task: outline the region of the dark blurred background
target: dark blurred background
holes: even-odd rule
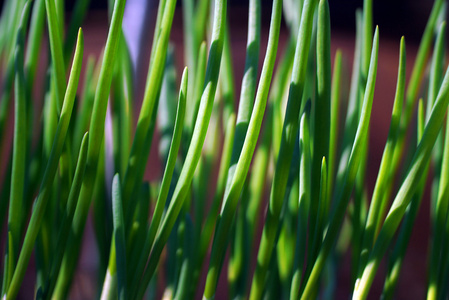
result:
[[[388,32],[382,32],[393,38],[398,38],[403,35],[407,36],[408,41],[419,41],[421,35],[431,9],[433,1],[429,0],[378,0],[373,1],[374,17],[374,24],[380,25],[380,28],[388,28]],[[354,32],[355,24],[355,17],[354,13],[357,8],[361,8],[363,4],[363,0],[329,0],[333,29]],[[105,10],[107,6],[107,0],[92,0],[90,6],[90,10]],[[238,9],[247,5],[247,1],[241,0],[228,0],[230,9]],[[272,0],[262,0],[264,11],[264,17],[269,21]],[[72,10],[75,0],[66,0],[66,8],[69,13]],[[155,7],[159,1],[153,0],[151,5]],[[149,0],[137,0],[144,2]],[[179,7],[182,1],[178,1]],[[0,0],[2,6],[4,1]]]

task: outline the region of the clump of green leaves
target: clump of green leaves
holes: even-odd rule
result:
[[[227,20],[227,0],[182,0],[186,67],[179,73],[169,44],[176,4],[176,0],[160,0],[142,106],[136,108],[133,68],[122,26],[126,0],[110,1],[110,24],[103,56],[89,58],[85,71],[83,92],[79,89],[84,49],[82,25],[90,0],[78,0],[69,20],[64,13],[64,0],[6,0],[0,21],[1,92],[0,103],[0,158],[11,152],[10,163],[2,167],[0,214],[5,243],[2,278],[2,298],[14,299],[18,296],[33,252],[36,260],[36,299],[68,299],[78,263],[87,219],[91,206],[99,258],[97,269],[98,292],[102,299],[137,299],[158,297],[163,286],[166,298],[191,299],[202,293],[204,299],[218,298],[217,288],[221,273],[227,273],[230,298],[309,299],[330,297],[338,284],[337,272],[343,255],[351,252],[352,299],[366,299],[376,276],[385,278],[383,298],[393,298],[416,217],[421,207],[427,176],[432,179],[431,223],[427,299],[444,299],[449,292],[445,284],[449,277],[449,240],[448,203],[449,125],[443,129],[449,98],[449,69],[444,76],[445,47],[444,0],[435,0],[408,83],[406,79],[406,39],[400,39],[397,84],[388,137],[372,195],[368,193],[366,175],[368,171],[369,135],[377,73],[380,29],[373,26],[372,0],[364,0],[363,11],[357,11],[354,59],[350,87],[345,87],[342,50],[337,51],[332,65],[330,8],[327,0],[273,0],[266,52],[259,76],[259,59],[265,49],[261,49],[261,0],[250,0],[244,77],[237,79],[233,71],[232,37]],[[148,182],[145,178],[150,149],[157,146],[164,171],[160,180]],[[48,32],[49,64],[41,70],[37,68],[44,32]],[[283,51],[278,51],[282,17],[291,35]],[[386,275],[377,273],[382,260],[391,247]],[[41,95],[36,94],[37,73],[45,74]],[[417,134],[416,145],[406,140],[410,132]],[[14,129],[12,144],[5,133],[11,125]],[[10,103],[14,102],[14,124],[9,118]],[[241,91],[235,91],[234,82],[241,79]],[[413,115],[417,109],[418,123],[414,130]],[[42,110],[34,108],[41,99],[44,104]],[[259,226],[263,229],[260,241],[256,233]],[[139,116],[134,130],[133,115]],[[60,25],[69,23],[66,33]]]

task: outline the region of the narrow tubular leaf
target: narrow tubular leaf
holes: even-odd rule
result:
[[[436,205],[436,217],[434,238],[431,247],[431,259],[429,285],[427,294],[429,299],[432,299],[434,293],[438,296],[442,294],[443,287],[440,285],[443,281],[447,266],[448,253],[443,250],[448,248],[447,247],[448,240],[442,243],[444,234],[447,236],[447,225],[448,227],[447,219],[449,204],[449,122],[446,121],[446,129],[444,150],[443,159],[441,167],[441,176],[439,185],[438,198]],[[438,279],[433,279],[436,275]],[[437,273],[434,276],[433,272]],[[438,248],[439,245],[442,248]]]
[[[126,255],[125,250],[125,241],[124,222],[122,200],[121,193],[120,178],[118,174],[114,175],[113,184],[112,196],[113,204],[112,202],[113,212],[113,232],[115,243],[114,247],[116,252],[116,259],[118,290],[118,299],[122,300],[126,299],[126,264],[125,259]]]
[[[440,88],[444,70],[444,56],[445,44],[446,26],[446,22],[442,22],[440,26],[438,32],[435,43],[434,51],[432,59],[431,66],[429,74],[429,84],[428,97],[426,109],[426,122],[428,121],[431,112],[436,99],[439,88]]]
[[[229,232],[235,213],[239,198],[249,169],[251,161],[256,145],[262,122],[268,96],[268,92],[272,77],[277,50],[279,36],[282,7],[282,1],[276,0],[273,3],[267,50],[258,87],[254,106],[245,139],[228,194],[226,194],[223,201],[222,208],[216,227],[207,277],[206,281],[206,285],[203,296],[206,300],[214,297],[220,271],[229,238]]]
[[[55,0],[45,0],[47,15],[48,27],[50,43],[51,56],[52,60],[53,78],[56,82],[56,88],[57,106],[58,116],[61,112],[61,109],[66,87],[65,70],[65,66],[62,47],[62,43],[60,29],[60,22],[56,11]]]
[[[329,6],[327,0],[320,0],[318,7],[317,44],[317,96],[314,105],[314,124],[312,127],[314,131],[313,138],[312,170],[311,191],[311,196],[310,219],[312,229],[317,224],[318,214],[318,200],[320,197],[320,191],[321,165],[323,157],[329,158],[329,148],[330,126],[331,112],[330,114],[331,104],[331,66],[330,43],[330,23]]]
[[[25,63],[26,73],[28,88],[28,92],[32,94],[38,62],[43,35],[45,20],[45,0],[36,0],[34,2],[32,15],[30,25],[30,32],[28,36],[27,49]],[[75,34],[76,37],[76,31]]]
[[[340,107],[341,79],[342,79],[342,55],[340,50],[337,50],[334,60],[334,68],[332,77],[331,98],[331,112],[330,133],[329,142],[328,185],[328,200],[331,201],[333,193],[334,187],[334,179],[337,163],[336,158],[337,160],[338,140],[339,137]],[[326,209],[330,210],[330,206]]]
[[[300,122],[300,135],[299,133],[300,151],[299,188],[299,198],[298,217],[296,250],[290,294],[290,299],[299,299],[301,282],[305,266],[308,225],[308,220],[310,205],[310,176],[311,172],[310,141],[309,117],[310,111],[310,102],[307,102]]]
[[[220,163],[218,179],[217,180],[217,186],[209,213],[207,215],[200,236],[199,253],[197,257],[196,266],[195,280],[199,280],[199,273],[203,265],[204,259],[209,248],[213,233],[215,223],[220,210],[221,200],[223,198],[225,190],[227,177],[230,164],[235,134],[236,118],[234,113],[230,115],[228,120],[225,133],[224,146]]]
[[[401,38],[400,52],[398,72],[396,92],[390,125],[389,133],[379,169],[379,171],[373,193],[364,231],[362,246],[360,257],[359,268],[362,269],[366,266],[367,256],[373,245],[376,231],[376,229],[381,221],[383,214],[381,211],[383,199],[390,181],[394,173],[391,172],[391,167],[394,151],[396,144],[401,113],[404,99],[405,83],[406,54],[405,49],[405,39]]]
[[[269,102],[272,106],[272,130],[271,128],[272,136],[272,146],[274,161],[277,161],[281,138],[282,136],[282,123],[283,125],[282,105],[283,100],[288,92],[289,81],[289,77],[291,73],[295,54],[295,46],[294,39],[290,38],[286,49],[285,49],[274,77],[269,97]]]
[[[362,79],[363,81],[367,79],[369,69],[372,44],[373,22],[373,0],[364,0],[363,5],[363,39],[361,57],[361,66],[360,64]]]
[[[216,0],[215,6],[214,21],[212,33],[212,41],[209,53],[209,58],[206,73],[204,88],[198,114],[190,144],[182,170],[167,212],[156,238],[149,260],[147,268],[141,281],[137,295],[138,299],[142,297],[154,273],[159,260],[160,255],[166,243],[186,197],[197,165],[200,157],[211,115],[217,86],[224,40],[224,31],[226,16],[226,0]]]
[[[323,156],[321,167],[321,175],[320,192],[318,206],[318,212],[316,220],[315,230],[312,247],[312,253],[309,254],[313,257],[316,257],[318,250],[321,246],[324,231],[325,227],[324,221],[325,212],[327,205],[327,169],[326,160]]]
[[[78,40],[74,58],[67,88],[52,148],[42,181],[38,197],[34,205],[34,209],[28,227],[15,271],[12,280],[11,284],[6,295],[6,299],[15,299],[20,288],[33,248],[45,211],[52,188],[53,181],[57,171],[59,159],[63,149],[72,112],[80,74],[83,54],[84,42],[82,32],[80,28],[78,35]]]
[[[144,96],[140,113],[137,123],[136,130],[123,183],[124,214],[128,230],[130,221],[129,217],[132,213],[131,208],[135,207],[137,197],[132,197],[135,188],[142,179],[146,165],[151,144],[151,140],[147,143],[147,138],[152,121],[154,109],[161,86],[167,51],[176,2],[175,0],[168,0],[165,5],[160,27],[156,27],[155,33],[158,37],[156,45],[152,54],[151,59]]]
[[[400,129],[392,167],[396,170],[405,147],[406,136],[413,114],[413,110],[415,106],[429,54],[430,49],[438,18],[443,7],[443,0],[435,0],[432,10],[424,31],[413,68],[412,73],[407,86],[404,109],[400,124]]]
[[[430,267],[429,272],[429,282],[427,294],[427,299],[436,299],[440,292],[441,287],[438,286],[438,282],[439,278],[438,271],[445,266],[442,264],[444,253],[440,251],[442,250],[445,233],[445,227],[449,205],[449,149],[449,125],[446,125],[446,129],[444,151],[441,167],[441,174],[435,212],[436,216],[433,226],[434,230],[433,238],[431,242]]]
[[[141,276],[144,270],[145,264],[149,256],[158,229],[161,221],[170,187],[182,136],[186,106],[186,100],[188,89],[188,73],[187,68],[185,68],[182,77],[178,100],[178,105],[174,129],[171,143],[166,165],[153,216],[148,231],[142,252],[137,266],[131,266],[130,270],[134,270],[134,279],[132,282],[134,288],[138,282],[138,276]]]
[[[42,299],[49,299],[53,292],[60,269],[64,253],[64,251],[70,231],[70,229],[75,211],[84,175],[87,158],[88,144],[88,133],[86,132],[83,137],[79,151],[78,160],[66,207],[65,214],[63,217],[62,224],[59,230],[57,246],[51,265],[51,272],[46,284],[45,288],[42,293],[43,295]]]
[[[294,145],[297,139],[298,127],[298,122],[304,88],[309,50],[311,42],[313,18],[317,0],[306,0],[304,4],[298,36],[287,105],[278,159],[276,165],[270,196],[270,200],[259,250],[258,255],[258,263],[252,283],[250,295],[250,299],[261,299],[267,270],[270,261],[279,222],[279,217],[283,201],[287,183],[293,151]]]
[[[191,99],[187,98],[186,113],[186,124],[187,130],[189,137],[193,134],[193,131],[197,117],[198,112],[204,83],[207,61],[207,52],[206,43],[202,41],[199,51],[195,78],[192,78],[195,80],[194,89]]]
[[[362,153],[362,148],[367,135],[371,113],[377,69],[379,38],[378,28],[377,27],[374,36],[370,65],[363,103],[362,112],[348,164],[343,187],[338,198],[336,206],[332,213],[329,223],[327,232],[320,250],[309,277],[306,282],[304,290],[300,299],[310,299],[318,282],[322,270],[329,254],[332,248],[335,243],[342,224],[353,187],[360,162]]]
[[[64,60],[67,63],[71,55],[76,41],[74,38],[76,35],[77,29],[81,26],[83,21],[85,17],[90,4],[91,0],[77,0],[75,4],[71,13],[71,19],[69,25],[67,29],[66,37],[63,44]],[[43,0],[38,0],[41,1]]]
[[[446,138],[444,148],[444,154],[439,151],[440,147],[434,147],[433,160],[435,166],[442,165],[439,171],[437,166],[434,172],[434,183],[439,185],[437,197],[434,197],[432,189],[432,204],[431,208],[433,223],[433,238],[431,242],[430,255],[429,279],[427,295],[427,299],[436,299],[441,293],[441,287],[438,286],[439,277],[438,272],[442,265],[442,257],[441,250],[443,246],[445,224],[447,217],[448,202],[445,184],[447,185],[447,157],[449,154],[449,148],[447,151],[448,134],[446,129]],[[429,110],[432,109],[440,83],[444,61],[446,24],[444,21],[440,27],[435,45],[435,48],[432,61],[431,72],[429,78],[429,94],[427,106],[427,119],[430,115]],[[442,142],[442,131],[437,140],[436,145]]]
[[[242,81],[242,85],[237,116],[237,122],[230,167],[228,175],[225,196],[229,191],[230,187],[240,155],[247,131],[253,108],[253,101],[256,89],[257,74],[260,44],[260,31],[261,5],[260,0],[249,0],[249,7],[248,32],[246,51],[245,70]]]
[[[356,10],[356,37],[352,72],[350,89],[345,123],[344,128],[342,151],[337,171],[335,186],[336,193],[339,193],[343,183],[346,168],[356,132],[359,119],[360,104],[359,97],[359,90],[361,78],[360,69],[362,45],[362,29],[363,23],[361,10]]]
[[[174,130],[166,166],[159,193],[149,232],[150,246],[152,244],[161,220],[162,214],[169,191],[171,181],[181,140],[182,132],[184,121],[186,102],[188,82],[188,75],[187,68],[185,68],[182,76],[180,90],[178,100],[178,106]]]
[[[98,83],[96,91],[89,131],[89,147],[85,174],[81,191],[74,218],[70,241],[67,245],[66,252],[62,267],[67,271],[64,277],[59,276],[57,287],[56,286],[54,297],[59,298],[64,298],[67,292],[69,284],[68,280],[73,274],[78,258],[82,235],[92,197],[97,169],[100,150],[104,135],[104,128],[108,99],[112,78],[114,63],[116,57],[117,49],[125,5],[126,0],[117,0],[115,3],[109,32],[106,45]]]
[[[444,70],[445,60],[445,46],[446,24],[444,20],[440,25],[434,48],[429,74],[429,80],[428,95],[426,113],[426,122],[427,122],[441,84]],[[430,213],[432,221],[432,232],[435,232],[436,209],[438,198],[438,189],[441,172],[440,174],[441,169],[437,167],[432,170],[432,177],[433,177],[431,189],[431,206]],[[437,139],[432,155],[432,164],[435,166],[439,166],[442,164],[444,144],[443,139],[443,131],[441,131]],[[446,12],[444,8],[442,13]]]
[[[412,232],[414,223],[418,214],[425,188],[430,163],[430,159],[418,183],[419,185],[407,210],[399,232],[398,237],[391,256],[389,260],[388,271],[385,281],[383,293],[384,300],[391,299],[397,284],[407,248]],[[423,101],[421,97],[418,104],[417,141],[421,141],[425,126],[425,117]]]
[[[395,198],[379,234],[379,236],[369,257],[367,266],[365,268],[362,275],[357,281],[355,288],[354,295],[354,299],[365,299],[368,293],[381,259],[385,252],[413,196],[430,157],[433,146],[443,122],[449,100],[449,70],[447,70],[436,101],[422,138],[415,153],[407,175],[398,192]]]
[[[24,72],[24,60],[25,34],[30,7],[30,3],[26,2],[23,11],[17,35],[14,60],[15,66],[14,95],[15,93],[14,124],[13,149],[12,162],[11,184],[9,202],[8,227],[8,232],[11,237],[7,243],[13,243],[7,247],[12,247],[13,251],[6,254],[6,259],[5,270],[10,270],[4,278],[3,287],[4,292],[8,289],[12,275],[11,271],[14,270],[17,259],[23,227],[22,220],[25,217],[23,211],[25,182],[27,143],[27,115],[26,84]]]

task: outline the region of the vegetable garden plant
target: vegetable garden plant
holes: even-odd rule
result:
[[[216,289],[220,276],[227,272],[228,296],[238,299],[303,299],[332,298],[341,257],[350,251],[352,299],[367,299],[375,276],[384,278],[383,298],[392,299],[428,177],[432,181],[431,204],[431,235],[428,246],[427,299],[447,299],[449,274],[449,129],[444,126],[449,99],[449,72],[445,71],[445,1],[435,0],[410,77],[406,80],[406,49],[404,37],[400,41],[396,91],[388,136],[372,195],[366,189],[369,126],[376,82],[380,31],[372,25],[372,0],[363,0],[363,10],[356,12],[356,42],[350,88],[346,88],[342,79],[342,54],[338,50],[331,65],[331,26],[328,0],[273,0],[267,47],[261,50],[261,0],[250,0],[245,68],[240,91],[235,91],[230,42],[226,15],[227,0],[182,0],[185,64],[179,86],[169,45],[176,0],[160,0],[142,106],[134,105],[134,79],[128,47],[121,30],[126,0],[110,0],[110,26],[104,52],[99,59],[83,57],[83,33],[80,28],[90,0],[77,0],[65,31],[64,0],[6,0],[0,22],[1,92],[0,113],[0,153],[11,156],[7,165],[1,166],[0,222],[5,242],[2,278],[2,299],[15,299],[22,287],[32,254],[36,262],[35,298],[42,299],[67,299],[79,259],[87,217],[92,208],[98,252],[98,296],[102,299],[136,299],[160,297],[155,290],[163,288],[165,298],[192,299],[203,293],[203,299],[224,298]],[[144,181],[150,149],[157,146],[165,169],[158,182]],[[43,86],[37,87],[38,62],[45,32],[49,32],[49,60]],[[282,54],[278,47],[282,17],[291,35]],[[14,127],[13,144],[9,143],[5,133],[10,125]],[[383,258],[388,256],[387,272],[377,272]],[[82,64],[86,65],[82,92],[79,87]],[[44,102],[42,111],[34,109],[37,98]],[[416,144],[407,141],[410,134],[416,135]],[[159,135],[159,146],[152,142],[155,135]],[[264,61],[259,75],[259,55]],[[8,115],[13,102],[14,119]],[[260,241],[256,231],[263,227]],[[347,102],[347,112],[339,108]]]

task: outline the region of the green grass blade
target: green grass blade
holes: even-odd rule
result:
[[[134,280],[131,281],[133,288],[130,289],[132,291],[137,287],[138,279],[142,274],[151,249],[153,245],[156,234],[159,228],[169,191],[181,141],[185,115],[188,80],[188,73],[187,68],[185,68],[182,76],[180,90],[178,100],[178,106],[175,124],[171,143],[166,165],[159,193],[154,211],[140,258],[137,265],[131,265],[129,269],[134,271]]]
[[[339,136],[340,110],[340,101],[342,74],[342,55],[340,50],[337,50],[334,60],[334,68],[332,77],[331,96],[331,113],[329,145],[328,182],[328,200],[331,202],[334,188],[334,176],[336,175],[337,157],[338,148],[339,144],[338,140]],[[327,207],[328,211],[330,210],[330,207]]]
[[[197,64],[196,69],[196,75],[194,79],[194,90],[191,98],[187,97],[186,114],[186,129],[188,137],[188,141],[190,141],[195,125],[200,104],[201,97],[204,85],[205,76],[207,60],[207,51],[206,44],[207,43],[203,42],[199,49]]]
[[[15,55],[14,51],[16,43],[17,33],[19,29],[22,14],[23,10],[26,0],[20,0],[16,1],[10,1],[11,3],[10,10],[5,10],[5,14],[9,15],[9,16],[6,22],[6,31],[5,33],[6,37],[5,57],[10,61],[14,61],[14,57]]]
[[[343,183],[346,168],[356,132],[359,119],[360,104],[359,97],[360,96],[359,92],[361,77],[360,65],[361,63],[362,39],[363,29],[362,12],[359,10],[356,11],[356,36],[354,54],[352,73],[349,96],[345,121],[341,156],[338,164],[334,190],[337,195]]]
[[[169,0],[165,5],[161,21],[161,25],[155,29],[158,36],[157,42],[151,57],[150,68],[146,85],[145,92],[133,142],[124,179],[123,186],[124,211],[126,226],[127,230],[130,225],[130,221],[129,217],[132,213],[131,208],[135,207],[137,198],[132,196],[136,187],[143,177],[151,144],[151,140],[147,142],[147,137],[151,123],[162,81],[170,33],[173,20],[174,12],[176,1]]]
[[[447,211],[449,206],[447,194],[448,179],[449,143],[449,130],[446,129],[446,134],[444,148],[444,152],[441,164],[441,175],[439,184],[438,195],[435,206],[435,216],[433,219],[433,228],[434,232],[431,244],[429,275],[429,279],[427,295],[427,299],[435,299],[439,294],[441,287],[438,286],[438,270],[441,266],[442,257],[441,250],[443,245],[445,225],[447,218]],[[438,68],[437,64],[442,61],[443,56],[445,29],[445,22],[440,29],[436,47],[439,51],[435,53],[434,62],[435,60],[435,75],[432,77],[437,81]],[[432,98],[428,97],[430,101]],[[438,84],[436,81],[434,84]]]
[[[428,96],[426,112],[426,121],[428,119],[436,98],[436,96],[440,87],[444,71],[445,51],[446,22],[443,21],[440,26],[435,43],[432,59],[429,72],[429,81]],[[431,209],[430,214],[434,224],[436,217],[436,205],[438,197],[438,189],[440,177],[440,168],[437,167],[433,169],[432,175],[433,177],[431,191]],[[441,132],[438,137],[432,155],[432,163],[436,166],[440,166],[442,162],[444,145],[443,144],[443,132]],[[432,224],[432,232],[436,231]],[[442,12],[445,12],[444,8]]]
[[[287,96],[289,84],[289,77],[291,74],[295,53],[295,42],[293,38],[290,38],[287,47],[284,52],[274,77],[272,87],[270,92],[269,101],[273,107],[272,112],[273,116],[272,127],[272,146],[274,161],[277,161],[282,134],[282,129],[284,118],[282,111],[282,102]]]
[[[246,135],[253,108],[253,101],[256,90],[257,78],[257,73],[260,48],[260,31],[261,5],[260,0],[250,0],[249,6],[248,32],[246,50],[245,69],[243,77],[238,110],[232,154],[227,180],[225,196],[229,193],[229,189],[231,185]]]
[[[399,224],[412,197],[416,190],[421,177],[430,157],[433,146],[443,122],[449,100],[448,94],[449,92],[449,69],[445,76],[436,101],[421,141],[415,153],[407,175],[398,192],[382,227],[380,231],[379,236],[369,257],[368,263],[364,270],[362,275],[357,281],[354,293],[354,299],[363,299],[367,297],[368,292],[381,259],[385,252]]]
[[[58,167],[59,159],[63,149],[72,111],[80,74],[83,54],[84,42],[81,29],[78,35],[78,40],[75,54],[64,101],[51,153],[42,181],[40,189],[26,234],[25,238],[11,284],[6,295],[6,299],[15,299],[20,288],[33,248],[48,201],[50,195],[53,182]]]
[[[3,294],[8,289],[12,276],[11,271],[15,269],[22,234],[24,213],[22,207],[24,203],[23,199],[25,188],[26,165],[27,139],[27,115],[26,84],[24,72],[24,58],[25,36],[27,21],[30,9],[30,3],[28,1],[23,8],[22,16],[18,30],[14,61],[15,63],[15,73],[14,88],[15,96],[13,149],[12,162],[11,184],[9,202],[8,227],[8,234],[10,237],[8,240],[8,248],[12,248],[13,252],[8,252],[5,266],[5,270],[9,270],[4,277],[3,286]]]
[[[194,24],[195,36],[197,40],[197,43],[199,43],[205,39],[205,36],[207,24],[210,1],[211,0],[199,0],[198,2],[197,0],[197,5],[195,13],[196,18]]]
[[[226,17],[226,0],[216,0],[215,7],[214,21],[212,33],[212,41],[206,73],[204,89],[193,134],[187,155],[177,184],[175,188],[171,202],[158,234],[156,238],[146,271],[145,272],[137,294],[139,299],[143,294],[155,271],[160,255],[182,207],[192,180],[197,165],[201,154],[201,149],[204,143],[205,138],[212,111],[213,103],[217,86],[224,40],[224,28]]]
[[[221,97],[220,99],[223,103],[223,107],[222,112],[223,116],[223,120],[227,120],[232,112],[235,110],[234,105],[235,100],[234,99],[235,90],[234,83],[232,49],[229,32],[229,27],[226,23],[225,38],[223,51],[223,55],[220,70],[219,83],[220,89],[219,87]],[[217,111],[216,115],[220,115],[219,114],[217,109],[213,111]]]
[[[196,1],[192,0],[182,0],[183,16],[183,30],[185,50],[184,53],[184,59],[185,63],[189,70],[190,76],[191,78],[195,78],[196,74],[197,56],[198,52],[199,44],[195,35],[196,31],[191,29],[194,28],[195,15],[194,14],[194,5]],[[188,87],[189,95],[193,92],[194,80],[191,80]]]
[[[360,70],[363,81],[367,80],[369,69],[371,53],[372,45],[373,21],[373,0],[364,0],[363,5],[363,39],[361,55],[361,61],[360,66],[361,70]],[[362,82],[363,87],[364,82]]]
[[[290,299],[299,299],[301,282],[305,267],[306,251],[310,202],[310,180],[311,168],[310,137],[309,121],[310,109],[310,102],[307,102],[300,122],[300,160],[299,183],[299,200],[298,213],[297,238],[294,264],[291,287],[290,290]]]
[[[78,258],[79,251],[83,231],[91,201],[97,170],[98,159],[100,150],[104,135],[104,128],[106,112],[113,71],[113,62],[116,58],[117,49],[125,5],[126,0],[117,0],[115,4],[104,56],[95,97],[89,131],[89,146],[88,155],[84,179],[79,199],[75,213],[70,241],[67,245],[66,252],[62,267],[67,271],[64,277],[59,277],[55,292],[54,297],[64,297],[69,287],[67,280],[71,278],[70,274],[73,274]]]
[[[312,228],[317,225],[316,221],[318,218],[318,200],[320,197],[320,190],[321,166],[323,157],[329,158],[329,144],[330,132],[331,110],[331,66],[330,43],[330,18],[328,1],[320,1],[318,6],[317,37],[317,93],[314,105],[313,126],[313,142],[312,165],[311,196],[310,219]]]
[[[199,279],[199,276],[212,238],[215,223],[220,210],[221,200],[223,197],[225,190],[227,177],[230,164],[235,134],[236,118],[235,114],[231,114],[226,125],[225,136],[223,144],[224,146],[221,158],[217,182],[217,187],[212,201],[212,205],[206,217],[200,236],[199,248],[195,264],[196,269],[194,274],[196,283]]]
[[[424,192],[426,186],[427,176],[430,164],[430,161],[429,161],[419,182],[419,186],[412,199],[408,207],[402,224],[399,233],[398,237],[388,264],[388,272],[385,280],[384,289],[382,294],[385,300],[392,299],[394,291],[398,282],[401,269],[404,261],[407,248],[412,232],[414,223],[416,219],[422,200]],[[425,118],[423,101],[420,98],[418,105],[418,121],[417,140],[420,141],[424,132],[425,124]]]
[[[259,250],[258,255],[258,263],[252,283],[250,295],[250,299],[261,299],[268,265],[271,258],[272,251],[279,222],[279,217],[285,193],[293,151],[294,145],[297,139],[298,123],[301,105],[300,99],[303,95],[307,64],[312,33],[312,27],[314,11],[318,3],[314,0],[304,2],[303,13],[299,30],[291,80],[283,130],[278,159],[276,165],[270,196],[270,201]]]
[[[314,264],[309,277],[305,283],[304,290],[300,299],[309,299],[314,292],[316,286],[328,256],[334,245],[343,222],[344,217],[351,193],[352,192],[362,153],[362,148],[367,136],[372,107],[377,68],[378,55],[379,37],[378,28],[376,28],[371,56],[370,68],[363,103],[362,112],[353,146],[349,160],[345,177],[343,189],[340,193],[336,206],[332,213],[324,240],[317,258]]]
[[[445,44],[446,26],[446,22],[444,22],[439,25],[438,33],[436,38],[432,60],[430,69],[429,74],[429,80],[428,97],[426,109],[426,122],[428,121],[431,112],[436,99],[439,88],[440,88],[444,70],[444,58]]]
[[[391,173],[390,167],[392,163],[393,155],[397,140],[400,118],[403,104],[405,87],[406,56],[405,39],[402,37],[401,42],[396,92],[390,125],[389,133],[379,169],[378,175],[374,189],[368,214],[364,230],[361,253],[360,254],[359,268],[362,269],[365,267],[369,253],[375,240],[376,233],[376,229],[381,221],[383,215],[382,208],[382,201],[387,188],[394,173]]]
[[[42,291],[43,299],[49,299],[53,292],[60,269],[64,253],[65,248],[70,231],[70,227],[72,222],[82,183],[87,159],[88,143],[88,133],[86,132],[82,140],[79,152],[78,159],[73,181],[71,187],[64,216],[59,230],[57,246],[55,250],[55,254],[51,263],[51,272],[46,284],[45,289]]]
[[[396,169],[399,163],[401,156],[404,151],[407,132],[413,115],[413,111],[416,103],[422,80],[430,51],[432,41],[437,24],[438,17],[443,6],[443,0],[435,0],[433,7],[424,31],[420,44],[416,58],[408,84],[406,92],[406,100],[403,115],[401,119],[397,145],[393,162],[393,168]]]
[[[62,43],[61,37],[62,37],[60,30],[61,30],[60,21],[56,10],[55,1],[51,0],[45,0],[50,44],[51,55],[53,74],[53,78],[56,82],[56,96],[58,100],[56,103],[58,115],[61,113],[61,109],[64,97],[66,87],[65,66],[63,54]]]
[[[71,13],[71,19],[67,31],[63,46],[64,60],[67,63],[73,51],[74,46],[76,41],[74,38],[78,29],[82,24],[85,17],[90,4],[91,0],[77,0],[74,7]],[[43,0],[38,0],[41,1]]]
[[[326,160],[323,156],[321,167],[321,174],[320,193],[319,197],[317,215],[312,247],[312,253],[309,255],[315,258],[318,253],[319,248],[320,249],[325,229],[325,220],[324,218],[326,214],[326,208],[328,207],[327,202],[327,169]]]
[[[33,6],[33,10],[30,25],[30,31],[27,44],[28,44],[25,61],[25,67],[29,93],[32,94],[32,92],[35,80],[35,76],[39,60],[40,49],[42,42],[45,20],[45,0],[35,0]]]
[[[178,151],[180,146],[185,114],[188,81],[188,73],[186,67],[182,75],[180,90],[178,100],[178,106],[173,134],[165,170],[160,189],[158,199],[156,203],[156,207],[151,221],[149,237],[152,245],[156,232],[159,227],[162,214],[169,191],[171,181],[176,161]]]
[[[95,87],[98,78],[98,74],[95,69],[95,60],[93,57],[89,57],[87,61],[87,65],[85,69],[83,87],[83,91],[80,97],[80,106],[76,116],[75,123],[73,130],[72,139],[72,145],[74,148],[72,153],[76,153],[77,149],[75,148],[80,146],[86,130],[88,130],[95,93],[94,87]]]
[[[122,205],[122,198],[121,193],[120,178],[118,174],[113,177],[112,192],[113,226],[113,237],[111,243],[110,259],[101,297],[101,299],[119,299],[121,300],[126,299],[126,264],[125,260],[126,256],[125,249],[125,242],[124,221]]]
[[[220,215],[217,222],[206,284],[203,296],[206,299],[210,299],[214,296],[219,275],[227,243],[229,239],[229,232],[235,213],[239,198],[248,172],[257,141],[260,130],[268,96],[268,92],[273,72],[278,43],[282,5],[282,1],[275,1],[273,4],[270,28],[267,50],[257,92],[253,111],[251,117],[243,146],[228,193],[225,194]]]

